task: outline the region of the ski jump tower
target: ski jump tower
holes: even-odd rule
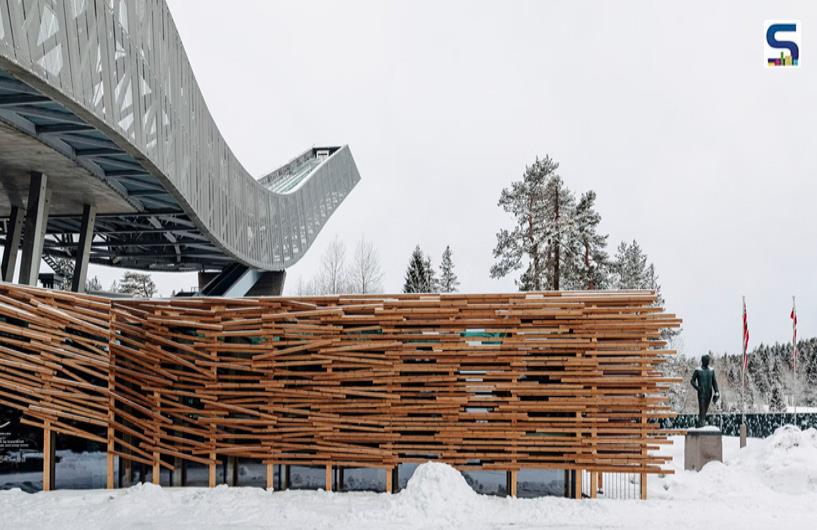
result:
[[[62,257],[74,260],[73,291],[83,291],[89,263],[156,271],[199,271],[202,292],[209,295],[281,294],[285,269],[301,258],[331,214],[361,178],[347,145],[310,148],[287,164],[260,179],[253,178],[238,161],[220,133],[203,99],[165,0],[9,0],[0,4],[0,231],[4,237],[2,281],[13,282],[18,253],[21,248],[19,283],[35,285],[41,259],[57,267]]]

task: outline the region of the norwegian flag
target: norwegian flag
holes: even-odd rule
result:
[[[792,320],[793,330],[793,337],[792,342],[793,346],[793,350],[792,354],[793,358],[793,365],[796,374],[798,352],[797,349],[797,322],[796,307],[794,297],[793,298],[793,305],[790,316]]]
[[[747,313],[745,299],[744,297],[743,302],[743,363],[744,371],[748,366],[748,349],[749,335]]]

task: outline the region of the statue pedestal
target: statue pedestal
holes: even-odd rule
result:
[[[688,430],[685,437],[684,460],[684,470],[700,471],[707,462],[715,461],[722,462],[723,458],[722,453],[722,432],[716,427],[705,427],[701,428],[693,429]]]

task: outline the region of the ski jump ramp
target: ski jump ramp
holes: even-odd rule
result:
[[[199,88],[165,0],[9,0],[0,3],[0,216],[7,249],[23,248],[19,283],[36,283],[41,257],[52,263],[57,258],[72,258],[81,281],[89,263],[148,270],[218,272],[237,266],[256,271],[283,271],[302,257],[326,221],[361,178],[347,145],[310,148],[279,169],[257,180],[240,164],[218,129]],[[1,279],[11,282],[17,252],[6,252]]]

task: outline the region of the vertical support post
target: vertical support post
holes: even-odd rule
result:
[[[128,487],[133,485],[133,462],[129,459],[125,459],[124,466],[124,482],[123,486]]]
[[[641,500],[647,500],[647,481],[648,473],[640,473],[640,496]]]
[[[582,480],[583,470],[578,468],[575,472],[575,499],[582,499]]]
[[[20,284],[36,286],[38,279],[40,262],[42,255],[44,235],[46,230],[50,200],[47,188],[47,178],[45,174],[32,171],[29,189],[23,244],[23,250],[19,280]]]
[[[571,495],[572,490],[571,483],[571,472],[568,470],[564,470],[564,497],[568,499]]]
[[[226,481],[227,485],[232,486],[238,486],[238,471],[237,458],[233,456],[228,456],[226,462]]]
[[[153,436],[154,449],[152,453],[152,483],[159,486],[161,482],[161,455],[159,449],[160,426],[157,420],[154,423],[154,438]],[[159,391],[154,391],[154,404],[157,414],[161,409],[161,399]],[[75,268],[74,278],[78,277]]]
[[[85,292],[86,286],[87,274],[94,228],[96,212],[96,206],[86,204],[83,208],[81,227],[75,262],[74,271],[72,281],[72,292]]]
[[[330,492],[332,491],[332,464],[326,464],[325,469],[325,491]]]
[[[598,491],[604,494],[604,473],[602,472],[598,472]]]
[[[385,491],[390,494],[394,492],[394,477],[393,468],[386,468],[386,482]]]
[[[745,422],[740,425],[740,429],[739,433],[740,437],[740,448],[742,448],[746,447],[747,443],[747,427],[745,423]]]
[[[114,427],[115,419],[115,410],[116,402],[114,397],[115,393],[115,369],[114,334],[113,331],[109,334],[108,347],[109,360],[108,375],[108,389],[109,393],[108,408],[107,445],[107,474],[106,487],[113,490],[115,486],[114,478],[115,450],[115,431]],[[109,319],[109,330],[113,330],[115,325],[116,318],[115,313],[111,312]],[[122,477],[122,460],[120,457],[119,462],[119,476]],[[122,485],[120,477],[120,486]]]
[[[184,487],[186,480],[186,468],[185,461],[178,457],[174,457],[174,468],[171,475],[171,486],[176,487]]]
[[[591,471],[590,480],[591,478],[590,489],[590,497],[594,499],[597,497],[598,487],[599,472],[595,471]]]
[[[208,487],[213,488],[216,486],[216,454],[212,452],[209,454],[210,460],[208,475]]]
[[[55,482],[55,433],[50,429],[51,424],[49,420],[44,423],[43,436],[43,491],[50,491],[54,490]]]
[[[518,470],[509,470],[506,474],[506,490],[509,496],[515,498],[518,496]]]
[[[24,222],[24,218],[26,212],[24,208],[17,206],[12,206],[8,223],[5,246],[0,273],[2,281],[7,282],[13,282],[13,277],[15,271]]]
[[[269,491],[274,491],[274,463],[266,463],[266,489]]]

